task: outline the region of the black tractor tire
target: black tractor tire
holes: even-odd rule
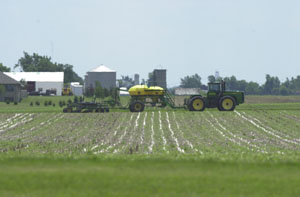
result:
[[[135,101],[131,103],[130,106],[130,111],[133,112],[143,112],[144,110],[145,104],[143,102],[139,101]]]
[[[219,111],[223,111],[223,110],[220,105],[219,103],[217,107]]]
[[[188,107],[189,111],[204,111],[205,109],[205,100],[200,96],[196,96],[192,98],[188,101]]]
[[[223,96],[219,101],[219,107],[218,107],[220,111],[232,111],[234,110],[236,106],[236,102],[234,98],[230,96]]]

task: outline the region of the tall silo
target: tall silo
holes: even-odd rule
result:
[[[112,70],[107,67],[103,65],[100,66],[88,72],[87,73],[87,78],[85,88],[95,88],[97,80],[101,85],[102,87],[108,89],[115,88],[116,86],[116,71]]]
[[[153,72],[153,76],[154,84],[155,86],[159,86],[165,88],[167,88],[166,75],[166,69],[155,69]]]

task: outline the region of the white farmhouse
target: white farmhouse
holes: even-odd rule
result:
[[[50,90],[51,92],[55,92],[57,93],[55,94],[60,96],[62,94],[62,90],[64,83],[64,72],[5,72],[5,74],[14,79],[17,81],[25,80],[27,83],[27,92],[33,92],[38,91],[42,93],[46,93],[47,90]]]

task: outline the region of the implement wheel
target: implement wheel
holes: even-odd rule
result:
[[[229,96],[225,96],[221,98],[219,103],[219,107],[218,107],[220,111],[233,111],[235,109],[236,103],[235,99],[233,97]]]
[[[71,108],[67,107],[69,108],[64,108],[63,111],[65,113],[72,113],[73,112],[72,108]]]
[[[131,112],[140,112],[144,111],[144,107],[145,107],[144,103],[139,101],[133,101],[135,102],[131,103],[129,108]]]
[[[188,109],[191,111],[203,111],[205,108],[205,101],[202,97],[198,96],[195,96],[197,97],[193,97],[189,102],[188,105]]]

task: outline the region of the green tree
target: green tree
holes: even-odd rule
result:
[[[83,84],[83,80],[73,71],[73,66],[68,64],[64,64],[54,63],[52,62],[51,57],[43,56],[38,55],[37,53],[33,53],[33,55],[31,55],[26,52],[24,52],[24,57],[21,57],[18,61],[18,63],[13,67],[16,68],[20,68],[21,71],[28,72],[64,72],[64,83],[77,82],[81,82],[79,83]]]
[[[209,83],[214,83],[216,80],[214,75],[209,75],[208,78]]]
[[[66,65],[62,65],[64,73],[64,83],[79,82],[81,83],[79,84],[83,84],[83,81],[81,77],[79,77],[79,75],[73,71],[73,66],[68,64],[64,64]]]
[[[111,88],[110,92],[111,90],[111,93],[110,94],[113,99],[118,102],[120,101],[120,98],[119,93],[117,88]]]
[[[154,76],[153,72],[149,72],[151,73],[148,73],[148,77],[147,84],[149,86],[155,86],[156,84],[155,83]]]
[[[201,81],[201,77],[197,74],[195,74],[191,76],[187,76],[181,79],[181,83],[180,87],[187,88],[200,88],[201,84],[202,84]]]
[[[238,82],[235,76],[230,76],[232,77],[225,77],[224,80],[226,82],[226,86],[228,90],[238,90]]]
[[[280,95],[284,95],[285,96],[290,94],[289,89],[286,87],[282,85],[279,90],[280,94]]]
[[[273,77],[268,74],[266,76],[266,81],[263,87],[264,87],[264,92],[262,93],[269,95],[277,95],[279,94],[280,82],[280,81],[278,77]]]
[[[245,93],[249,95],[250,94],[254,94],[252,95],[259,94],[261,93],[259,84],[255,82],[249,82],[247,85],[246,90],[245,88]]]
[[[12,70],[10,68],[5,66],[1,63],[0,64],[0,71],[3,72],[9,72]]]
[[[119,87],[126,87],[128,89],[134,85],[134,80],[128,76],[121,76],[121,79],[117,80],[119,84]]]
[[[96,97],[99,98],[104,98],[105,96],[104,95],[104,91],[100,83],[101,82],[96,81],[95,87],[95,91],[94,92]]]
[[[107,97],[110,96],[109,90],[107,88],[103,88],[103,95],[105,99]]]

